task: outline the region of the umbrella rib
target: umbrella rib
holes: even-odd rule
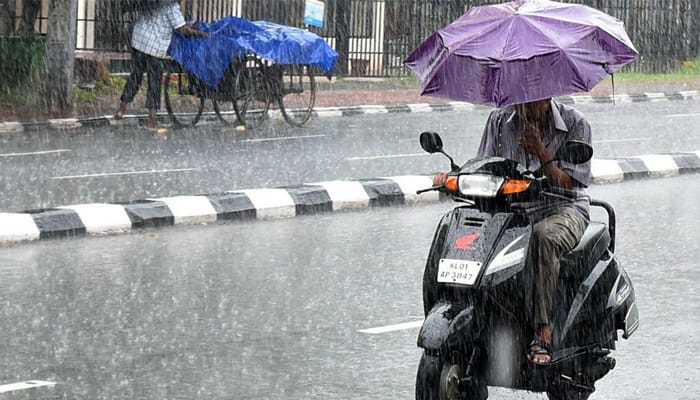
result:
[[[574,56],[570,54],[555,40],[551,38],[542,31],[536,24],[532,23],[532,19],[522,19],[527,25],[541,33],[545,37],[551,39],[551,43],[556,46],[560,54],[567,58],[571,63],[569,64],[573,66],[578,65],[573,61],[575,61]],[[572,67],[572,69],[575,73],[578,79],[580,83],[585,81],[578,68]],[[600,28],[593,25],[587,24],[582,24],[574,22],[570,22],[573,24],[590,28]],[[602,29],[602,34],[609,35],[614,39],[621,40],[607,30]],[[540,19],[538,18],[553,20],[557,21],[555,18],[544,16],[539,15],[534,19]],[[633,51],[638,54],[636,49],[632,48]],[[591,88],[586,87],[587,91]],[[607,73],[615,72],[611,71]]]
[[[559,54],[569,60],[569,65],[572,65],[571,69],[575,75],[577,80],[580,82],[585,82],[585,80],[576,66],[575,60],[573,60],[571,55],[562,48],[561,44],[554,40],[550,42],[556,46]],[[531,20],[525,19],[525,22],[534,29],[541,33],[545,37],[549,38],[550,37],[544,33],[536,24],[531,23]],[[589,90],[586,86],[586,90]]]
[[[534,19],[544,19],[557,22],[565,22],[574,25],[580,26],[600,29],[621,42],[628,46],[634,47],[629,38],[625,36],[621,37],[618,36],[605,25],[600,24],[586,23],[573,19],[559,15],[549,15],[545,13],[533,13],[535,12],[523,15],[528,15]],[[621,21],[616,18],[601,12],[593,8],[579,4],[565,4],[563,8],[587,7],[591,9],[593,13],[599,12],[601,18],[608,18],[612,20],[607,22],[614,22],[623,25]],[[625,35],[624,28],[622,28]]]
[[[496,92],[494,97],[500,97],[502,94],[500,88],[501,76],[502,70],[503,72],[502,66],[505,59],[506,50],[507,44],[510,40],[513,34],[512,29],[513,22],[512,17],[509,21],[510,26],[507,31],[508,33],[503,43],[504,43],[500,54],[500,58],[497,60],[493,59],[492,62],[498,62],[499,66],[498,71],[500,72],[496,74],[496,82],[494,85]]]
[[[470,44],[474,40],[487,35],[492,34],[493,30],[494,31],[500,28],[497,24],[492,25],[487,25],[486,29],[480,32],[480,36],[474,36],[466,38],[458,38],[452,41],[449,46],[445,45],[448,49],[458,48],[466,44]]]
[[[561,51],[563,50],[561,44],[556,41],[556,40],[552,38],[538,26],[531,21],[531,20],[527,18],[523,18],[522,21],[533,29],[540,33],[542,37],[546,38],[553,44]]]
[[[502,48],[501,50],[500,59],[503,60],[505,59],[506,49],[507,46],[510,41],[513,34],[512,29],[513,21],[512,17],[509,21],[510,26],[509,26],[507,31],[508,33],[503,43],[504,43]]]
[[[569,65],[573,66],[571,68],[573,72],[576,76],[578,82],[580,82],[584,83],[584,88],[585,86],[586,91],[588,91],[593,88],[588,88],[586,83],[585,80],[581,74],[581,71],[575,66],[577,65],[572,58],[572,56],[566,52],[562,51],[560,53],[570,61]]]

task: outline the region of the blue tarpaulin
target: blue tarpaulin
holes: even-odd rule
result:
[[[281,64],[314,65],[330,76],[339,55],[319,36],[306,30],[272,23],[265,21],[253,21],[231,16],[209,23],[198,23],[201,30],[208,33],[209,37],[205,39],[190,38],[175,34],[171,43],[170,55],[192,73],[212,88],[216,87],[234,58],[252,54],[256,54],[266,60]]]

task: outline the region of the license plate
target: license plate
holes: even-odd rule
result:
[[[463,260],[449,259],[440,259],[437,280],[440,283],[451,283],[471,286],[475,283],[482,266],[481,262]]]

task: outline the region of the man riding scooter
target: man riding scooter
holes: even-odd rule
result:
[[[502,157],[516,161],[530,170],[547,177],[552,186],[576,191],[577,197],[574,202],[549,200],[523,205],[539,211],[532,214],[534,226],[529,251],[529,260],[535,271],[533,301],[531,305],[533,311],[535,336],[527,349],[528,360],[538,364],[547,364],[551,362],[552,329],[550,322],[560,267],[560,257],[567,253],[577,245],[590,220],[589,213],[590,199],[585,189],[591,180],[591,163],[575,164],[555,160],[554,155],[567,141],[576,140],[591,144],[591,129],[584,116],[577,110],[548,98],[541,100],[519,104],[492,111],[488,119],[477,155],[481,157],[492,156]],[[448,173],[440,173],[434,177],[434,186],[444,185],[448,177]]]

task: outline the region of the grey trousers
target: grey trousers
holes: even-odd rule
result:
[[[534,269],[534,291],[533,295],[534,321],[536,330],[540,325],[549,325],[560,271],[560,257],[570,251],[577,245],[587,226],[587,222],[581,215],[571,208],[564,207],[556,210],[534,225],[528,253],[530,262]]]

